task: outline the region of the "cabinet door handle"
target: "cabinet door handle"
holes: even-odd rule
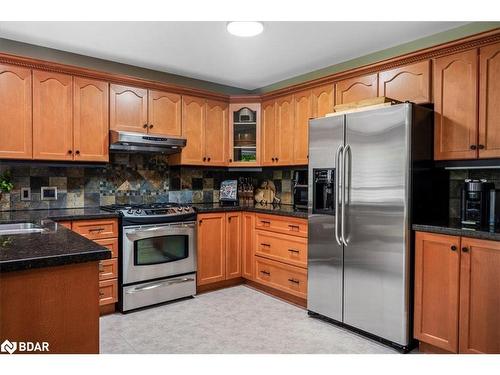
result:
[[[264,270],[260,271],[261,273],[265,275],[270,276],[270,272],[266,271],[262,271]]]
[[[456,251],[457,249],[458,248],[454,245],[452,245],[451,248],[452,251]]]
[[[467,247],[463,247],[462,249],[462,253],[463,252],[467,253],[469,250]]]
[[[75,155],[80,155],[80,151],[78,150],[77,149],[75,153],[77,154]]]
[[[147,123],[143,125],[143,128],[146,129],[148,128],[148,124]]]
[[[72,150],[68,150],[68,154],[72,155],[71,154],[74,152]]]
[[[288,249],[289,252],[296,253],[300,253],[300,251],[295,249]]]
[[[209,157],[208,156],[207,161],[210,162],[211,158]]]
[[[203,157],[203,161],[206,161],[206,157]]]
[[[278,156],[277,158],[276,156],[275,161],[278,162],[279,160]]]
[[[232,161],[232,159],[229,159],[230,164]]]
[[[153,124],[150,124],[149,127],[149,129],[152,129],[153,128]]]
[[[276,158],[272,157],[272,162],[276,161],[275,160],[275,159]]]
[[[475,145],[470,145],[470,149],[472,150],[476,150],[477,146]]]
[[[485,146],[481,144],[477,147],[481,150],[485,148]]]
[[[299,280],[291,278],[292,279],[288,279],[288,281],[296,284],[299,284],[300,282]]]
[[[201,226],[202,222],[201,218],[199,221],[199,225]]]

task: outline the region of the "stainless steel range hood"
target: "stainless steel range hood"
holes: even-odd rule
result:
[[[186,146],[186,139],[172,137],[160,135],[146,134],[134,132],[130,132],[111,130],[110,133],[110,152],[126,152],[149,153],[156,153],[171,154],[180,152],[182,148]]]

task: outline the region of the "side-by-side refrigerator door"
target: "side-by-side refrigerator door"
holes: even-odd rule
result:
[[[346,115],[346,149],[344,157],[346,164],[346,180],[345,237],[347,244],[344,248],[344,323],[396,343],[403,346],[408,345],[408,297],[409,243],[408,212],[409,158],[410,104],[402,104],[386,108],[356,113]]]
[[[339,235],[340,231],[338,193],[340,189],[339,169],[344,142],[344,115],[311,120],[309,124],[309,165],[308,176],[309,185],[308,214],[308,310],[338,321],[342,321],[342,277],[343,247]]]

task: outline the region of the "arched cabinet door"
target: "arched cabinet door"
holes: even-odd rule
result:
[[[34,70],[33,73],[33,158],[43,160],[73,160],[73,77],[70,75]]]
[[[379,96],[383,96],[400,101],[409,101],[418,104],[427,103],[431,103],[430,86],[430,69],[431,65],[430,60],[420,62],[396,68],[379,73]]]
[[[31,95],[32,85],[31,70],[19,67],[0,64],[0,158],[13,159],[32,159],[32,99]]]
[[[183,96],[182,100],[183,136],[187,139],[187,143],[180,154],[175,155],[173,156],[181,157],[182,164],[188,164],[199,165],[203,164],[203,157],[206,158],[204,145],[205,133],[205,99],[188,96]]]
[[[377,97],[378,88],[377,85],[377,73],[348,79],[336,83],[336,100],[335,104],[337,105],[349,103],[367,99]]]
[[[110,129],[116,130],[147,133],[148,129],[148,94],[147,89],[111,84],[110,87]]]
[[[182,118],[181,120],[182,106],[181,95],[177,94],[153,90],[149,90],[148,97],[148,133],[153,134],[166,135],[176,137],[181,137],[181,128]]]
[[[479,54],[479,69],[480,73],[479,92],[479,144],[478,146],[480,158],[500,158],[500,42],[492,45],[481,48]]]
[[[477,109],[478,82],[477,71],[477,49],[467,51],[435,59],[433,78],[434,82],[435,140],[434,151],[436,160],[459,159],[475,159],[477,155],[477,138],[478,132]]]
[[[109,160],[109,95],[108,82],[94,80],[78,77],[74,77],[73,109],[74,139],[74,159],[77,161],[101,161],[105,162]]]
[[[204,138],[205,147],[206,165],[213,166],[226,166],[228,120],[228,104],[220,101],[207,100],[206,107],[205,140]]]

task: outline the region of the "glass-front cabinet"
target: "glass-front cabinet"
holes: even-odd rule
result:
[[[229,166],[256,166],[259,164],[260,154],[259,150],[260,142],[260,103],[239,103],[230,105],[229,159]]]

